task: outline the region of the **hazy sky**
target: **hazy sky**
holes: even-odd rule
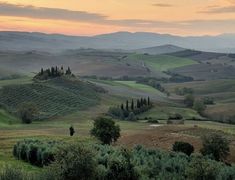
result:
[[[0,1],[0,30],[5,31],[33,31],[51,33],[59,33],[77,35],[92,35],[120,31],[129,31],[133,32],[140,31],[175,34],[184,36],[189,35],[219,34],[222,33],[235,33],[235,0],[6,0]]]

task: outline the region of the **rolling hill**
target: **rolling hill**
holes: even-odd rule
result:
[[[23,103],[29,102],[35,104],[39,110],[39,119],[43,119],[65,115],[72,112],[81,110],[86,109],[99,103],[99,93],[98,93],[101,89],[90,83],[81,81],[80,80],[62,77],[63,78],[57,78],[46,81],[29,83],[24,84],[3,86],[0,90],[0,106],[12,113],[16,113],[19,106]]]

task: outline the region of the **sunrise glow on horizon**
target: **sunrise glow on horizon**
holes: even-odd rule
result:
[[[166,33],[184,36],[191,35],[212,35],[226,33],[235,33],[235,0],[148,0],[99,0],[85,0],[39,0],[35,1],[29,0],[10,0],[0,1],[0,31],[22,31],[67,34],[70,35],[92,35],[108,33],[120,31],[139,32],[145,32]]]

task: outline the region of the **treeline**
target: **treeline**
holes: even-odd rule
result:
[[[43,141],[35,139],[26,139],[22,141],[20,141],[15,145],[14,146],[13,150],[13,154],[17,159],[25,161],[33,165],[39,166],[41,167],[49,165],[53,160],[54,162],[54,157],[57,147],[59,144],[58,142],[54,141]]]
[[[145,112],[152,108],[153,104],[152,104],[149,96],[146,100],[146,98],[142,98],[138,99],[135,101],[133,99],[129,102],[127,99],[126,103],[123,104],[123,102],[120,106],[116,107],[110,107],[108,113],[111,117],[120,119],[124,120],[128,120],[132,121],[137,120],[136,115],[140,114],[141,113]]]
[[[45,80],[53,78],[60,77],[64,75],[73,75],[71,70],[69,66],[65,71],[62,65],[60,68],[56,66],[54,67],[52,67],[44,70],[42,67],[40,71],[35,77],[35,79]]]

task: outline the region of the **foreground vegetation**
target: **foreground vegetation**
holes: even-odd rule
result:
[[[125,179],[129,180],[142,179],[200,179],[226,179],[230,180],[235,178],[235,166],[230,167],[223,164],[198,155],[187,156],[186,154],[176,153],[170,153],[159,150],[147,149],[141,146],[137,146],[134,148],[129,150],[121,147],[115,147],[96,144],[89,144],[73,143],[71,144],[65,144],[59,148],[55,155],[55,162],[48,166],[40,175],[36,174],[30,174],[17,167],[10,167],[8,166],[2,169],[0,175],[1,179],[15,179],[15,180],[27,178],[32,179],[47,179],[54,180],[62,179],[60,180],[69,179],[111,179],[118,180]]]

